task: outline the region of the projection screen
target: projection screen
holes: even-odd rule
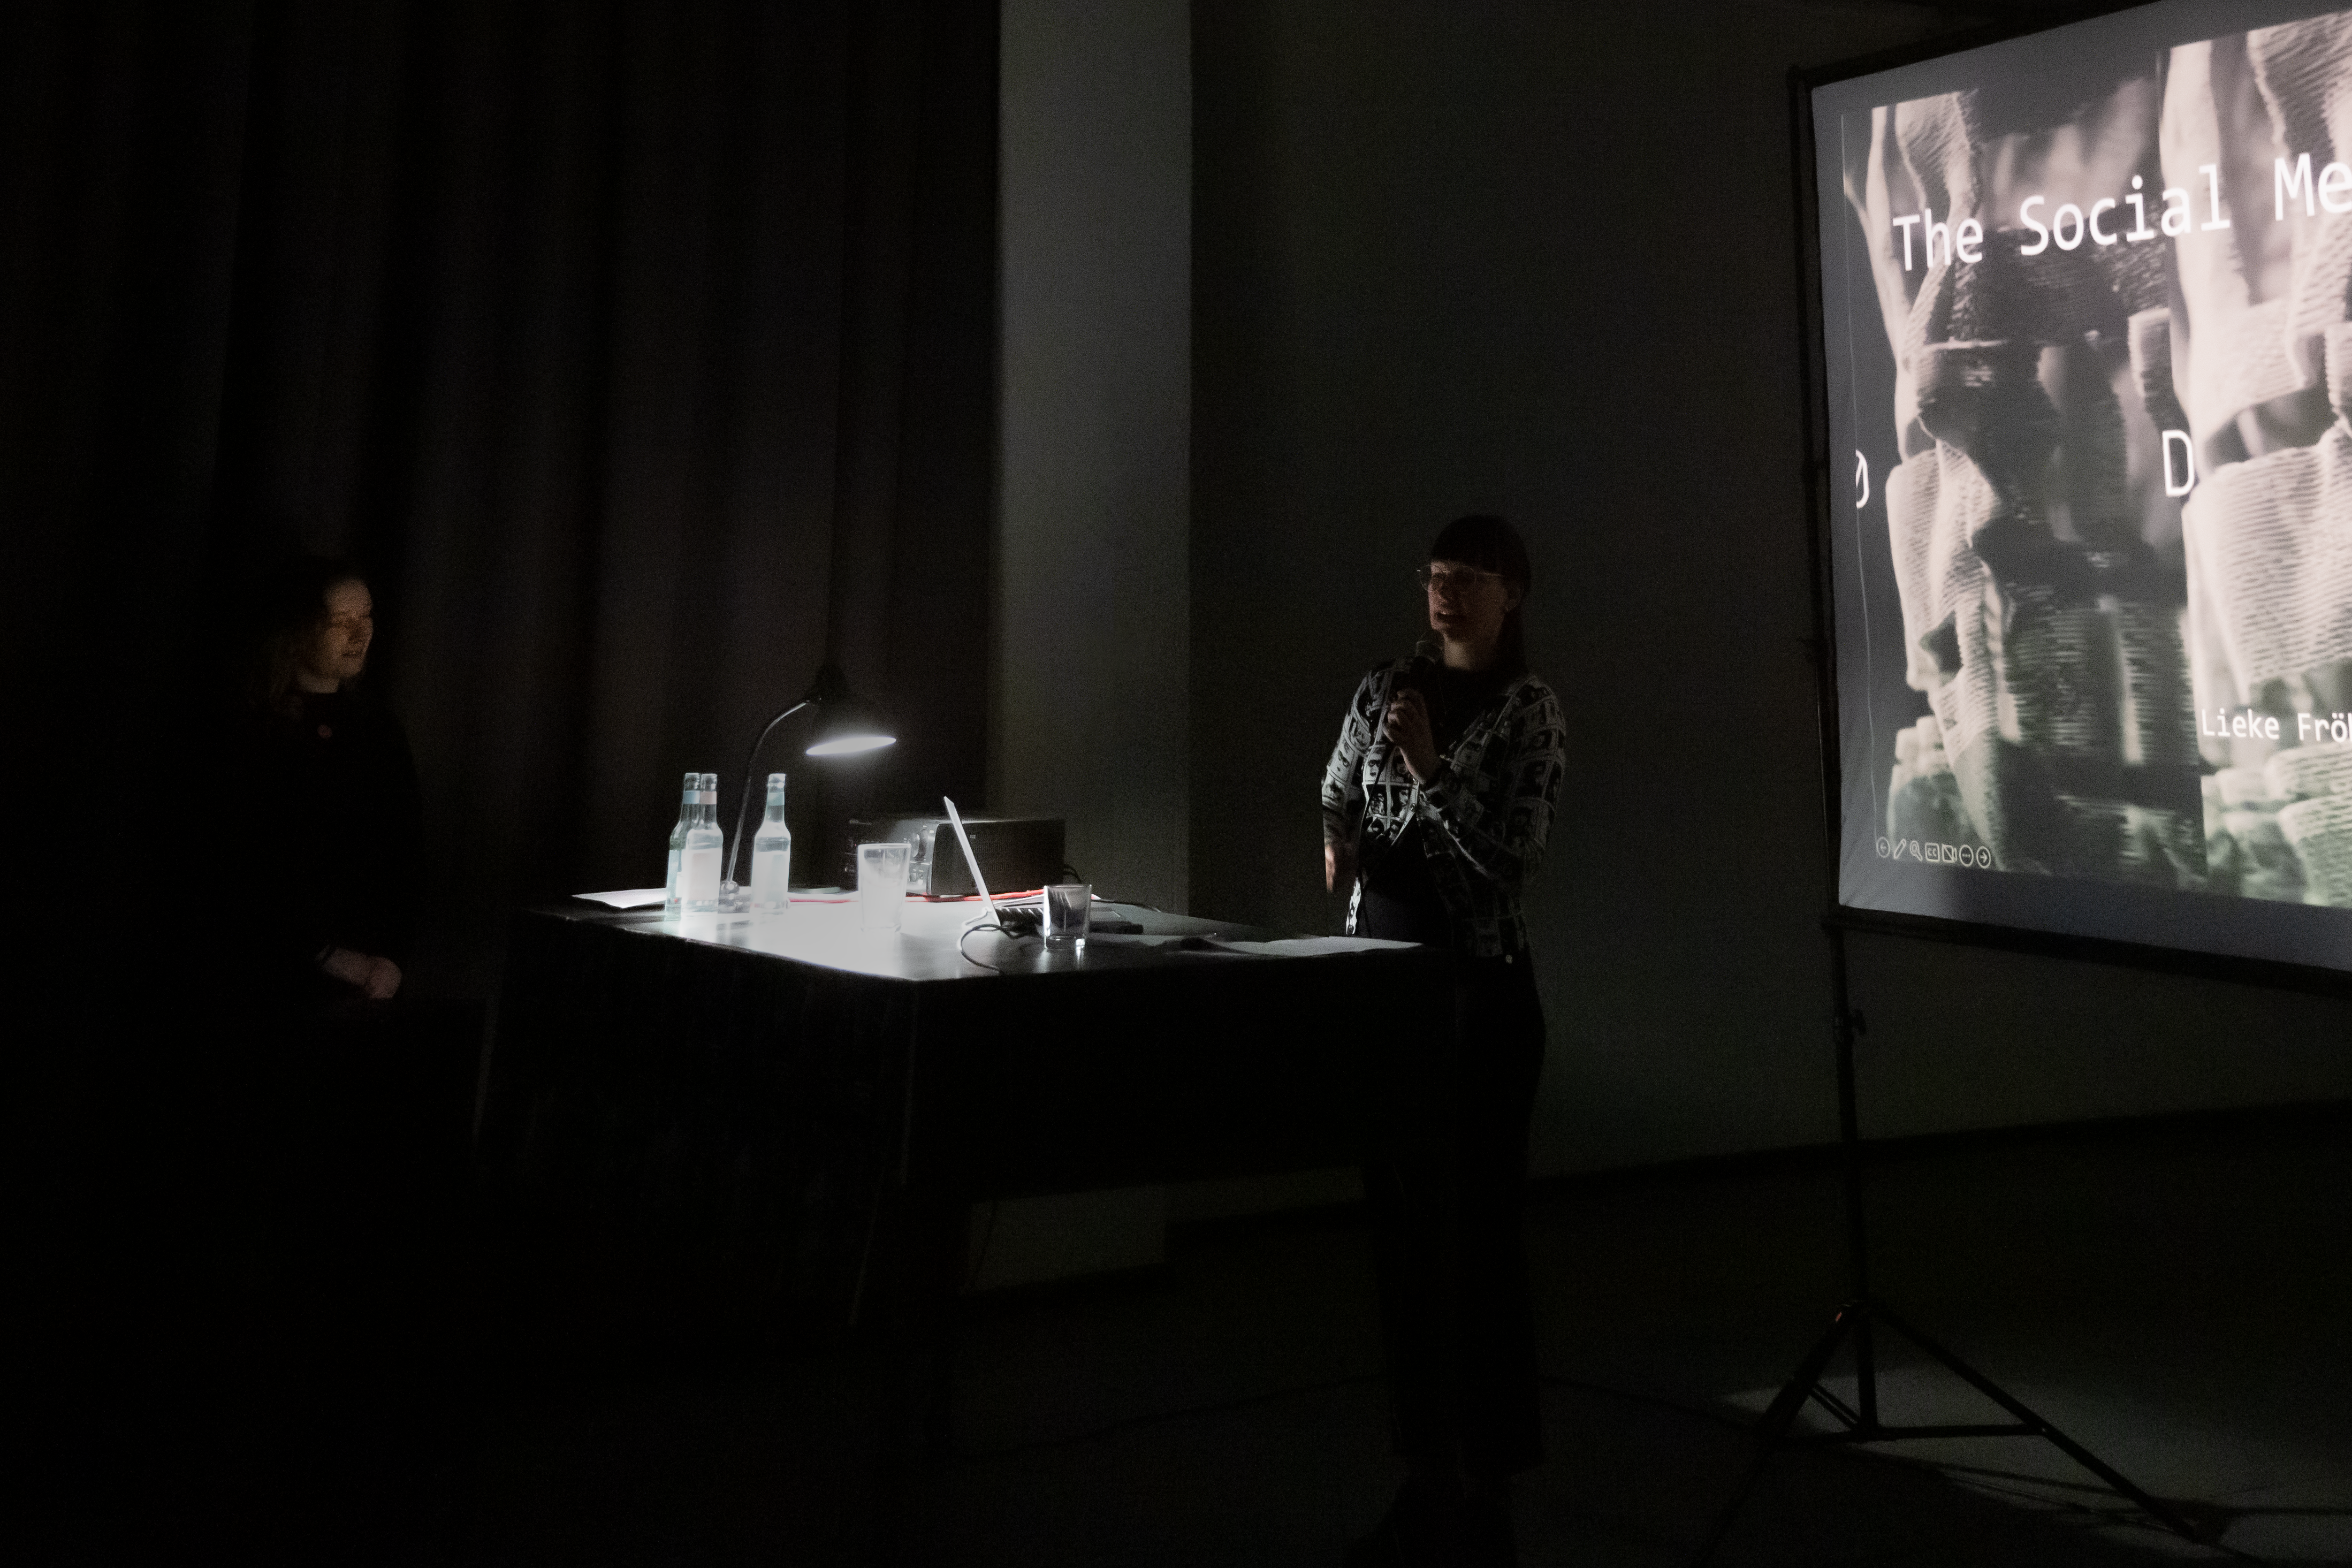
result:
[[[1810,84],[1830,468],[1826,572],[1833,661],[1838,900],[1844,909],[2352,972],[2352,10],[2171,0],[1923,61]]]

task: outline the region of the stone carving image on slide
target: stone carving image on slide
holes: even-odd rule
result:
[[[1889,784],[1881,845],[1937,844],[1943,863],[2352,909],[2352,10],[2125,58],[2104,79],[2067,69],[1843,115],[1839,127],[1845,200],[1868,245],[1870,277],[1853,295],[1894,356],[1894,406],[1861,409],[1864,421],[1892,419],[1899,461],[1876,476],[1898,591],[1904,678],[1926,709],[1871,764]]]

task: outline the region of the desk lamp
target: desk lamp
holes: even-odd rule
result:
[[[829,661],[819,668],[810,688],[799,700],[770,720],[760,732],[746,760],[735,832],[728,846],[727,875],[719,892],[719,910],[738,913],[749,909],[749,894],[736,880],[748,815],[749,802],[761,751],[778,726],[803,710],[814,707],[819,710],[806,755],[825,759],[880,749],[896,743],[892,728],[877,710],[852,691],[841,668]]]

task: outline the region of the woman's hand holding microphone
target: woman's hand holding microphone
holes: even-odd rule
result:
[[[1383,713],[1382,734],[1397,748],[1415,783],[1425,784],[1438,773],[1440,763],[1425,699],[1420,690],[1409,687],[1396,694]]]
[[[1424,784],[1436,775],[1441,764],[1425,698],[1420,690],[1409,687],[1395,694],[1382,714],[1381,733],[1399,752],[1414,782]],[[1324,847],[1324,879],[1327,891],[1335,892],[1347,889],[1355,880],[1359,868],[1353,846],[1327,840]]]

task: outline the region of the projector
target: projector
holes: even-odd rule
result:
[[[1063,880],[1066,823],[1061,818],[999,816],[966,814],[963,822],[982,873],[994,896],[1035,889]],[[978,893],[950,824],[941,816],[877,816],[852,821],[852,846],[845,861],[842,886],[856,886],[856,844],[897,841],[910,845],[908,894],[918,897],[957,898]]]

